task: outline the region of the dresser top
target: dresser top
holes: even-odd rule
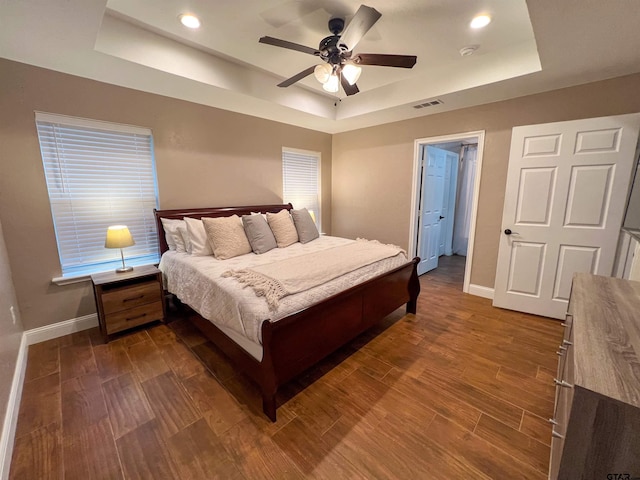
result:
[[[575,357],[575,385],[640,408],[640,282],[587,274],[575,274],[573,282],[570,307],[570,312],[573,316],[573,337]]]

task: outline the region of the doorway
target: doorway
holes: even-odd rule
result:
[[[413,255],[420,256],[419,274],[437,267],[439,257],[444,256],[459,255],[465,258],[463,292],[469,293],[477,206],[484,140],[484,130],[415,140],[414,145],[414,164],[412,188],[412,207],[410,227],[410,243],[409,248]]]

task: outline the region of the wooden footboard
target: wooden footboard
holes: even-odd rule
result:
[[[420,290],[417,272],[418,256],[406,264],[332,296],[275,322],[263,321],[262,327],[263,358],[260,362],[234,342],[212,323],[198,315],[192,315],[192,322],[226,354],[236,366],[254,380],[260,386],[263,403],[263,411],[272,421],[276,422],[276,393],[279,387],[348,342],[405,303],[407,313],[416,313],[417,300]],[[291,204],[283,205],[272,205],[183,210],[161,210],[155,212],[162,254],[168,248],[164,238],[161,218],[212,217],[247,214],[251,212],[276,212],[284,208],[291,210]]]
[[[414,313],[420,289],[416,268],[419,259],[415,257],[412,261],[392,271],[346,290],[310,307],[275,322],[262,322],[262,335],[264,354],[261,366],[263,377],[260,383],[263,399],[263,411],[271,420],[276,421],[275,395],[278,387],[290,380],[357,336],[405,303],[408,313]]]

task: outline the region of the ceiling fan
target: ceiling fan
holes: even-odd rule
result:
[[[333,18],[329,20],[328,27],[333,34],[321,40],[318,49],[267,36],[261,37],[258,42],[301,52],[320,57],[325,63],[312,66],[277,85],[286,88],[313,73],[317,80],[322,83],[325,90],[334,93],[338,91],[341,84],[347,96],[357,94],[359,90],[356,84],[361,72],[360,65],[370,65],[405,68],[412,68],[415,64],[418,57],[410,55],[372,54],[361,53],[353,55],[353,50],[363,37],[381,17],[381,12],[362,4],[345,29],[343,18]]]

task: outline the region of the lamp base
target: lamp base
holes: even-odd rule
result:
[[[129,266],[124,266],[126,267],[121,267],[116,269],[115,271],[118,273],[123,273],[133,271],[133,267]]]

